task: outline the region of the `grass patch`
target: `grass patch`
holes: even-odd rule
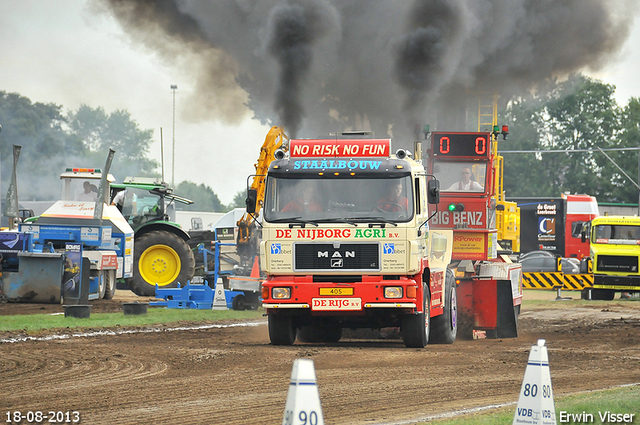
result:
[[[579,394],[555,398],[556,423],[579,424],[589,423],[598,424],[607,424],[611,422],[601,422],[599,413],[609,412],[619,414],[634,414],[633,421],[627,423],[640,423],[640,384],[627,387]],[[439,419],[428,422],[429,424],[446,425],[512,425],[516,408],[516,405],[493,410],[489,413],[485,412],[466,415],[452,419]],[[586,413],[593,416],[593,421],[589,420],[571,421],[569,416],[565,416],[560,423],[561,413],[565,411],[565,415]]]
[[[125,315],[121,312],[117,313],[92,313],[89,318],[83,319],[66,317],[62,314],[57,315],[47,314],[4,316],[0,319],[0,331],[23,331],[29,333],[36,333],[44,330],[60,328],[70,328],[75,329],[121,327],[136,327],[163,324],[180,323],[196,323],[231,320],[262,319],[263,309],[256,311],[214,310],[176,309],[149,307],[146,315]]]

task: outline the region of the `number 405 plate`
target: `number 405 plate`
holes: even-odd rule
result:
[[[331,288],[319,288],[319,295],[324,296],[349,296],[354,294],[354,288],[350,287],[345,288],[333,287]]]

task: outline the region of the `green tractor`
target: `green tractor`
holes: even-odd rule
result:
[[[111,198],[135,232],[134,239],[134,254],[133,277],[125,279],[130,289],[139,296],[155,296],[156,283],[159,287],[175,287],[179,283],[185,286],[192,278],[195,271],[195,259],[192,251],[187,243],[190,237],[177,223],[170,221],[169,214],[176,202],[188,205],[194,201],[174,195],[168,184],[156,178],[134,177],[127,177],[122,184],[111,183]]]

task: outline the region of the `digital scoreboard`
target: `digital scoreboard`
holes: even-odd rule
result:
[[[432,155],[435,157],[477,157],[487,158],[490,156],[491,144],[489,133],[446,133],[434,132],[432,135]]]

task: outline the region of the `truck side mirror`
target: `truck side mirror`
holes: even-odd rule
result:
[[[256,209],[257,199],[257,190],[255,189],[250,189],[249,188],[247,197],[245,201],[246,205],[246,212],[250,214],[255,213]]]
[[[590,238],[591,228],[591,224],[590,222],[586,222],[581,225],[580,236],[581,234],[581,242],[583,243],[587,242]]]
[[[428,181],[427,191],[427,195],[428,203],[431,204],[437,204],[439,203],[439,199],[440,185],[439,181],[435,179],[433,179]]]
[[[580,232],[581,242],[584,243],[588,241],[589,240],[589,236],[588,234],[590,230],[589,226],[583,226]]]

